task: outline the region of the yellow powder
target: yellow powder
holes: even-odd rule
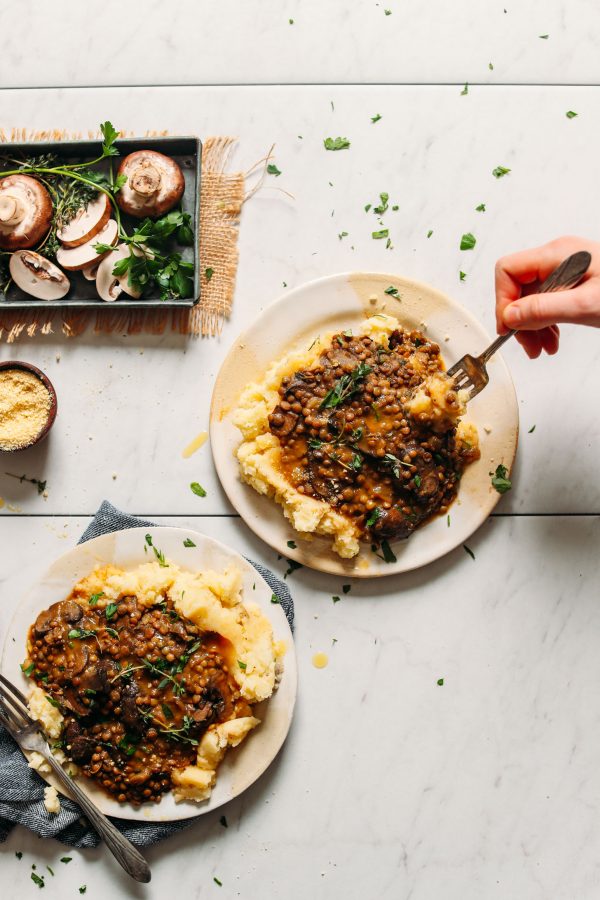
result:
[[[16,450],[27,446],[35,440],[46,424],[51,406],[51,397],[48,390],[38,377],[31,373],[20,369],[0,370],[0,450]]]

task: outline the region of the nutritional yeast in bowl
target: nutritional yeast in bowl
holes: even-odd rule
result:
[[[52,396],[43,381],[32,372],[17,367],[0,369],[0,451],[12,451],[26,448],[34,443],[47,425],[52,406]]]

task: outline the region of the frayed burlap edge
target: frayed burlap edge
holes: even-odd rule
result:
[[[76,337],[84,333],[93,320],[95,333],[163,334],[170,321],[172,330],[184,335],[214,336],[220,332],[223,322],[231,313],[238,262],[238,230],[244,195],[245,178],[243,172],[229,173],[225,171],[231,151],[236,142],[234,137],[210,137],[203,141],[200,208],[201,301],[192,308],[164,310],[159,309],[143,310],[128,308],[125,303],[93,310],[31,311],[0,309],[0,340],[11,343],[21,336],[47,335],[53,333],[53,324],[59,320],[62,333],[68,337]],[[0,128],[0,142],[53,141],[81,139],[83,134],[58,130],[36,131],[13,129],[9,137]],[[167,133],[153,131],[145,133],[146,138]],[[207,281],[204,272],[212,268],[212,277]],[[89,139],[97,139],[98,133],[84,135]]]

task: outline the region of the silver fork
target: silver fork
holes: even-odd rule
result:
[[[478,357],[467,354],[463,357],[447,371],[447,375],[453,378],[457,390],[469,390],[468,400],[472,399],[483,390],[489,381],[486,364],[489,360],[507,340],[515,334],[517,330],[511,330],[506,334],[499,337]],[[591,254],[586,251],[579,251],[565,259],[538,288],[537,293],[553,292],[574,287],[579,283],[589,268],[591,261]]]
[[[128,874],[137,881],[147,883],[151,878],[151,873],[148,863],[138,850],[129,842],[66,773],[54,757],[42,732],[40,724],[30,716],[25,696],[10,681],[0,674],[0,721],[23,750],[39,752],[50,765],[57,779],[65,789],[65,793],[77,802],[92,825],[119,863]]]

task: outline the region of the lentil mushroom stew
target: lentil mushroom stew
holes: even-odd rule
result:
[[[29,632],[28,659],[22,670],[42,689],[51,704],[59,707],[64,718],[59,745],[81,771],[117,800],[135,805],[157,800],[173,787],[172,774],[194,763],[201,738],[210,726],[252,713],[230,671],[232,647],[227,639],[212,631],[205,631],[178,613],[171,598],[158,595],[156,605],[141,604],[133,594],[108,603],[97,593],[84,602],[73,595],[41,612]]]
[[[444,513],[456,496],[459,481],[467,464],[480,456],[476,439],[469,441],[458,432],[458,417],[464,408],[449,379],[445,379],[439,346],[419,332],[396,328],[382,340],[366,334],[353,335],[349,330],[334,335],[315,363],[283,378],[279,386],[279,401],[268,417],[269,431],[280,441],[280,468],[286,479],[302,495],[327,503],[333,510],[352,522],[361,540],[371,542],[375,548],[385,542],[405,538],[436,513]],[[415,393],[435,380],[442,386],[444,408],[435,420],[415,400]]]

